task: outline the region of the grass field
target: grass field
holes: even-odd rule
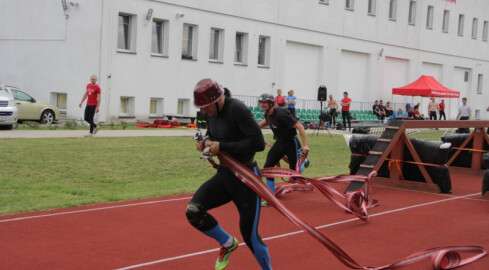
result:
[[[214,169],[205,161],[199,159],[200,153],[195,150],[195,142],[188,137],[128,137],[118,138],[13,139],[0,139],[2,158],[0,181],[0,215],[37,210],[41,210],[105,202],[127,200],[193,192],[214,173]],[[331,139],[327,133],[322,132],[318,135],[308,135],[311,165],[303,174],[310,176],[332,176],[349,172],[350,151],[342,135],[334,135]],[[419,133],[415,137],[439,140],[442,131]],[[264,165],[267,149],[255,156],[260,167]],[[266,140],[273,141],[271,135],[265,135]]]

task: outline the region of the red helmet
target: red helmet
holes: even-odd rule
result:
[[[211,79],[203,79],[197,83],[194,89],[194,106],[198,108],[202,108],[208,106],[217,102],[224,93],[224,92],[220,85],[215,81]]]

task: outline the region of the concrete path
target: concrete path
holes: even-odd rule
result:
[[[102,129],[95,135],[92,137],[129,137],[152,136],[187,136],[191,137],[195,134],[195,130],[189,129],[157,129],[153,128],[149,129],[145,129],[141,128],[141,130],[118,130]],[[58,138],[81,137],[88,133],[88,130],[15,130],[0,130],[0,138]]]
[[[191,137],[195,134],[196,130],[192,129],[175,129],[153,128],[143,128],[136,130],[114,130],[103,128],[93,137],[130,137],[153,136],[187,136]],[[88,130],[34,130],[15,129],[11,130],[0,130],[0,138],[58,138],[81,137],[88,133]],[[333,130],[328,130],[332,134],[348,134],[348,132]],[[272,133],[270,129],[262,129],[263,134],[270,134]],[[328,131],[324,130],[320,130],[319,135],[328,135]],[[317,133],[317,130],[311,130],[309,129],[305,132],[309,134]],[[205,129],[201,131],[205,134]]]

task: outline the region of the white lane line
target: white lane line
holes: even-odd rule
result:
[[[173,257],[162,259],[144,263],[129,266],[116,269],[119,270],[125,270],[134,269],[157,264],[181,259],[200,255],[218,251],[220,249],[216,248],[217,249],[212,249]],[[461,196],[456,196],[436,201],[424,203],[406,207],[391,210],[371,215],[368,217],[375,217],[397,212],[405,211],[410,209],[422,207],[454,200],[462,199],[479,194],[481,193],[477,193]],[[294,232],[263,238],[263,241],[266,241],[274,239],[282,238],[298,234],[305,233],[302,229]],[[353,218],[347,220],[331,223],[315,227],[316,229],[320,229],[334,226],[351,222],[360,220],[357,218]],[[241,243],[240,246],[244,245],[244,243]]]
[[[3,223],[17,221],[32,219],[40,218],[57,216],[64,215],[81,213],[99,211],[113,209],[129,207],[145,205],[160,203],[171,202],[175,201],[188,200],[192,198],[193,197],[185,197],[183,198],[171,199],[151,201],[138,203],[127,204],[111,206],[103,207],[88,209],[71,211],[61,212],[49,214],[30,216],[8,219],[0,220],[0,223]]]

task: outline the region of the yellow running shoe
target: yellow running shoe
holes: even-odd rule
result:
[[[231,247],[227,248],[224,248],[222,245],[220,248],[219,256],[217,260],[216,259],[215,269],[217,270],[221,270],[226,268],[229,263],[229,257],[231,253],[232,252],[238,248],[239,244],[238,240],[234,237],[233,238],[233,244]]]

